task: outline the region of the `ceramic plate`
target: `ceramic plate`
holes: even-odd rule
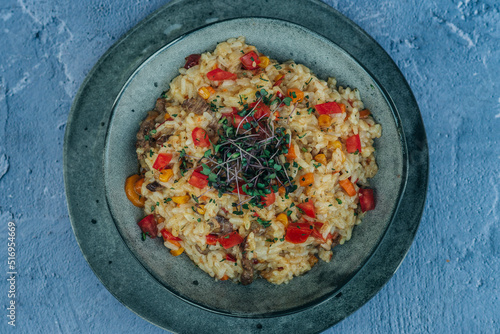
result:
[[[287,15],[272,12],[278,1],[270,5],[264,2],[248,17],[241,17],[237,10],[215,4],[197,1],[177,1],[164,7],[141,23],[118,42],[104,55],[83,83],[73,105],[67,126],[64,151],[65,185],[73,229],[85,257],[105,286],[125,305],[154,324],[176,332],[220,331],[229,327],[238,332],[318,332],[331,326],[359,308],[381,288],[393,274],[403,259],[415,235],[424,205],[427,180],[428,156],[424,129],[416,103],[408,86],[396,66],[377,44],[351,22],[329,7],[316,1],[296,2],[307,12],[317,13],[319,20],[306,20],[307,13]],[[373,111],[376,119],[383,127],[383,136],[375,143],[380,171],[371,182],[377,191],[377,207],[354,229],[352,241],[335,248],[333,262],[321,262],[305,275],[293,279],[289,284],[276,286],[260,279],[246,287],[228,282],[217,282],[193,265],[187,256],[172,258],[159,239],[142,242],[136,221],[144,214],[129,203],[123,191],[124,178],[138,171],[134,145],[138,125],[152,107],[155,100],[177,74],[187,55],[213,50],[218,42],[242,35],[261,52],[280,61],[292,59],[309,67],[322,79],[335,75],[340,85],[358,88],[367,107]],[[186,8],[197,15],[187,17]],[[185,321],[187,313],[191,321]]]

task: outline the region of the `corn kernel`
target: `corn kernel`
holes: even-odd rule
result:
[[[170,252],[173,256],[177,256],[181,255],[184,251],[184,248],[181,247],[176,250],[170,250]]]
[[[281,213],[276,217],[276,221],[277,220],[282,223],[285,227],[285,228],[287,227],[289,222],[288,221],[288,217],[285,213]]]
[[[342,148],[342,145],[340,141],[336,140],[337,141],[329,142],[327,147],[330,149],[335,149]]]
[[[318,125],[323,128],[326,128],[330,126],[332,122],[332,120],[330,116],[325,114],[318,116]]]
[[[198,90],[198,94],[204,99],[206,100],[207,99],[210,97],[210,92],[208,88],[206,87],[200,87]]]
[[[162,182],[168,182],[171,178],[173,176],[173,172],[172,169],[162,169],[160,173],[159,180]]]
[[[167,113],[164,115],[164,119],[167,120],[172,119],[171,115]]]
[[[204,215],[206,211],[205,210],[205,205],[199,205],[198,209],[197,207],[197,211],[200,215]]]
[[[259,67],[264,68],[266,68],[269,64],[269,58],[265,56],[261,56],[260,58],[259,56],[260,64],[259,62]]]
[[[319,154],[314,157],[314,160],[324,165],[328,164],[327,163],[327,160],[325,154]]]
[[[186,195],[182,196],[176,196],[172,197],[172,201],[177,204],[184,204],[188,202],[190,198],[190,196],[189,195]]]

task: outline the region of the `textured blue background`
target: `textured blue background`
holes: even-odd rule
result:
[[[330,0],[325,2],[346,15],[376,39],[399,66],[416,95],[426,127],[429,142],[431,171],[427,204],[417,237],[406,259],[395,275],[379,294],[358,311],[326,333],[448,333],[457,331],[467,333],[500,332],[500,218],[499,206],[500,188],[500,7],[496,0],[432,1],[369,1]],[[5,278],[6,267],[7,221],[14,220],[17,224],[18,295],[17,330],[24,333],[112,333],[163,332],[126,309],[102,286],[85,261],[73,236],[66,207],[62,175],[62,151],[64,130],[71,103],[80,84],[100,56],[122,35],[166,1],[160,0],[139,1],[119,0],[59,1],[54,0],[1,0],[0,8],[0,271]],[[9,330],[6,319],[7,285],[3,277],[0,284],[0,333]]]

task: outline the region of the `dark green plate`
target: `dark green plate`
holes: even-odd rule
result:
[[[403,259],[415,235],[423,209],[427,183],[428,157],[425,133],[416,102],[404,78],[387,54],[368,36],[351,22],[328,6],[316,1],[294,1],[266,3],[258,1],[245,13],[251,17],[243,18],[235,1],[226,6],[219,2],[177,1],[165,6],[133,29],[105,54],[87,77],[75,99],[67,125],[64,152],[64,174],[69,209],[74,232],[84,255],[94,271],[111,293],[130,309],[154,324],[176,332],[261,332],[317,332],[328,328],[362,306],[389,280]],[[188,54],[213,50],[218,42],[241,35],[262,52],[281,61],[292,59],[309,67],[321,78],[335,75],[340,85],[358,88],[367,107],[373,110],[376,120],[383,125],[383,136],[375,143],[380,171],[372,181],[377,193],[377,208],[368,214],[361,225],[354,229],[352,241],[336,248],[332,263],[320,263],[305,275],[292,280],[289,284],[276,286],[261,279],[246,287],[228,282],[217,282],[193,265],[185,255],[173,259],[159,239],[142,242],[136,221],[144,214],[129,203],[123,191],[124,179],[137,171],[134,143],[138,125],[159,95],[178,72]],[[288,7],[296,8],[288,13]]]

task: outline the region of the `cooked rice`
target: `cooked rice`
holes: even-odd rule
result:
[[[287,283],[295,276],[301,275],[310,270],[319,259],[328,262],[332,259],[332,247],[338,243],[342,244],[350,239],[353,227],[361,222],[364,215],[358,207],[358,195],[350,197],[339,185],[339,181],[350,177],[357,192],[360,185],[368,186],[367,179],[373,177],[378,171],[374,155],[373,139],[381,136],[381,126],[370,117],[360,120],[359,113],[364,107],[357,89],[336,87],[336,80],[330,77],[327,82],[317,78],[306,66],[290,61],[280,64],[271,59],[269,65],[259,71],[242,70],[240,56],[251,51],[257,52],[256,47],[246,44],[244,37],[230,39],[217,45],[215,51],[202,54],[198,65],[188,69],[180,68],[180,73],[171,83],[166,95],[166,112],[174,118],[170,121],[156,123],[156,132],[174,132],[161,147],[136,148],[145,177],[141,192],[146,199],[145,213],[163,217],[164,221],[158,225],[158,231],[166,229],[183,240],[179,241],[185,253],[197,266],[216,279],[238,282],[243,271],[241,257],[246,256],[253,261],[254,269],[260,276],[275,284]],[[300,177],[305,173],[314,173],[314,184],[309,187],[301,187],[286,197],[276,193],[276,201],[267,208],[254,207],[240,215],[232,214],[233,204],[239,201],[237,194],[225,194],[219,198],[217,190],[198,189],[188,183],[192,170],[181,176],[179,152],[184,149],[187,155],[195,161],[202,158],[207,148],[195,147],[191,134],[195,127],[205,128],[222,118],[221,108],[235,107],[241,110],[241,97],[249,103],[255,100],[255,93],[263,88],[270,94],[282,93],[285,97],[289,88],[298,88],[305,92],[306,98],[297,105],[282,105],[279,110],[281,119],[275,121],[289,130],[297,157],[295,161],[301,168],[291,168],[288,172],[298,186]],[[220,245],[206,245],[206,236],[212,231],[208,221],[219,214],[226,216],[242,237],[247,237],[248,252],[244,254],[238,246],[226,250]],[[284,240],[286,227],[275,218],[282,212],[289,212],[291,221],[303,220],[324,223],[320,231],[323,237],[339,234],[338,242],[332,242],[332,237],[323,243],[317,238],[310,236],[305,243],[294,244]],[[323,132],[319,127],[316,113],[308,111],[308,107],[331,101],[345,104],[347,113],[332,114],[333,124]],[[187,98],[197,97],[199,87],[212,86],[216,92],[206,101],[212,104],[212,110],[201,115],[190,113],[181,106]],[[174,175],[168,182],[160,182],[159,177],[160,173],[152,167],[159,153],[173,153],[171,164]],[[208,80],[206,73],[217,67],[236,74],[239,79],[215,82]],[[192,198],[185,204],[176,204],[168,199],[185,195],[204,196],[205,214],[195,212],[196,203]],[[362,149],[361,154],[351,154],[346,152],[345,144],[346,138],[359,133]],[[292,203],[302,203],[308,199],[314,200],[316,215],[314,219],[302,214]],[[250,230],[255,219],[253,210],[263,219],[271,221],[270,227],[261,229],[260,233]],[[318,165],[314,158],[319,152],[326,155],[327,165]],[[145,187],[155,181],[163,186],[159,191],[151,192]],[[272,86],[280,73],[285,76],[280,86]],[[228,252],[238,259],[235,263],[225,260]],[[338,140],[343,146],[337,149],[331,144]],[[195,246],[203,250],[208,249],[208,255],[201,254]],[[177,249],[175,245],[165,242],[170,249]]]

